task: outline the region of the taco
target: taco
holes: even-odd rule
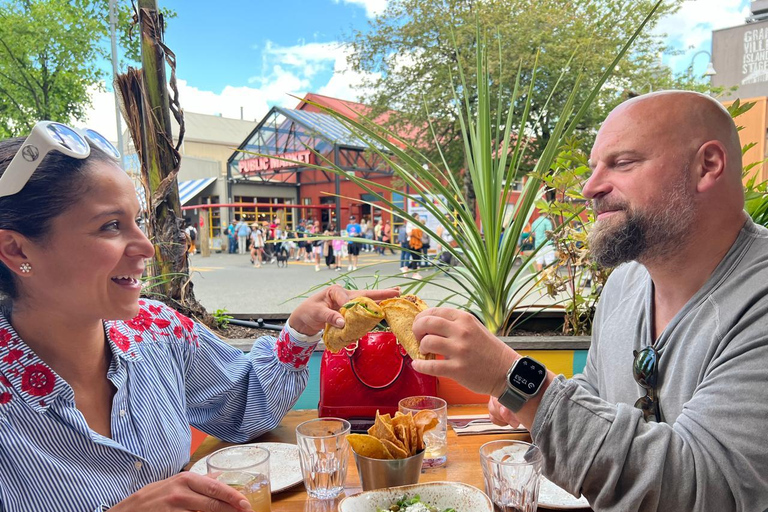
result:
[[[331,352],[335,353],[366,334],[378,324],[384,317],[381,307],[368,297],[361,296],[354,299],[343,306],[339,311],[345,319],[345,325],[342,329],[326,324],[323,336],[323,340],[327,349]]]
[[[434,354],[422,354],[419,349],[419,343],[416,339],[413,333],[413,323],[416,315],[428,308],[425,302],[414,295],[407,295],[382,301],[380,305],[383,310],[387,323],[399,342],[401,344],[412,359],[434,359]]]

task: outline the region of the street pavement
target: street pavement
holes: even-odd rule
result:
[[[358,271],[348,272],[346,260],[341,271],[328,270],[323,263],[320,271],[315,271],[315,264],[301,261],[290,261],[286,267],[278,267],[274,263],[255,268],[250,264],[249,255],[213,253],[207,259],[198,253],[191,258],[191,271],[195,296],[208,310],[225,309],[230,313],[241,314],[251,314],[255,313],[285,317],[309,294],[311,289],[333,280],[344,286],[345,277],[354,278],[355,286],[361,289],[374,284],[378,276],[378,288],[407,285],[410,281],[401,277],[399,267],[399,254],[382,256],[374,253],[362,253],[359,258]],[[455,288],[455,283],[444,276],[440,276],[434,281],[440,285],[428,284],[419,293],[431,306],[452,293],[440,287],[445,285]],[[432,274],[434,270],[425,268],[419,272],[424,276]]]
[[[249,255],[212,253],[210,257],[203,257],[198,253],[191,258],[191,272],[195,296],[210,313],[221,308],[232,314],[265,315],[276,318],[287,318],[291,312],[311,291],[312,287],[320,287],[334,279],[343,286],[345,276],[352,277],[357,288],[361,289],[374,284],[378,278],[378,288],[393,286],[405,286],[415,281],[403,278],[399,268],[399,254],[382,256],[375,253],[362,253],[359,258],[358,271],[347,272],[347,260],[340,272],[328,270],[323,263],[319,272],[315,271],[314,264],[301,261],[290,261],[286,267],[278,268],[274,263],[255,268],[250,264]],[[450,299],[459,288],[453,279],[440,274],[416,293],[432,307],[443,300]],[[432,268],[420,269],[420,274],[425,277],[440,272]],[[545,300],[538,294],[526,302]],[[465,302],[454,297],[455,302]],[[550,304],[552,299],[545,299]]]

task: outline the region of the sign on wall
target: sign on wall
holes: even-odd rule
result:
[[[273,157],[258,157],[240,160],[238,163],[240,174],[244,176],[251,176],[267,172],[276,172],[280,170],[297,167],[306,164],[314,164],[313,153],[309,150],[280,154]],[[281,160],[283,158],[291,161]]]

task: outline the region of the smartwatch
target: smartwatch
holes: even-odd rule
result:
[[[523,356],[514,362],[507,373],[506,380],[506,389],[498,399],[502,405],[513,412],[518,412],[525,404],[530,399],[536,396],[540,390],[547,376],[547,371],[545,366],[541,363],[527,356]]]

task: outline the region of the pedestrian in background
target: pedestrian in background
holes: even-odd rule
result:
[[[228,254],[235,254],[237,251],[237,238],[235,232],[235,224],[231,221],[225,230],[225,234],[228,238]]]
[[[235,230],[238,242],[238,254],[246,254],[246,251],[248,242],[248,238],[251,232],[250,228],[244,220],[239,216],[235,217],[238,221]]]
[[[555,252],[553,243],[549,236],[554,228],[553,225],[546,212],[542,212],[540,216],[532,223],[531,229],[534,239],[535,248],[539,249],[536,254],[535,265],[537,271],[541,271],[544,266],[548,266],[555,262]]]
[[[423,277],[417,272],[421,262],[421,251],[423,244],[422,240],[423,232],[418,226],[414,225],[411,230],[409,240],[409,247],[411,251],[411,260],[409,268],[414,271],[412,278],[415,279],[420,279]]]
[[[398,242],[401,248],[400,264],[400,268],[401,272],[406,272],[408,269],[410,257],[409,246],[409,235],[406,223],[404,223],[399,226],[398,231]]]

